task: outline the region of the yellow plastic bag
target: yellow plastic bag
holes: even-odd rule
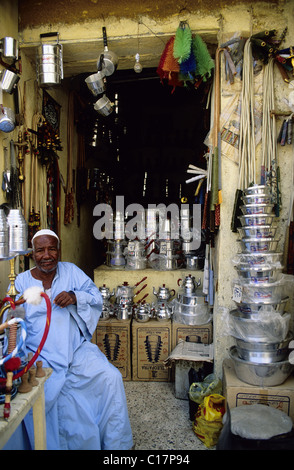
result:
[[[222,428],[222,420],[225,410],[225,398],[221,395],[217,394],[213,394],[205,397],[203,402],[198,408],[193,425],[193,430],[199,439],[204,443],[206,447],[210,447],[215,446],[217,442]]]

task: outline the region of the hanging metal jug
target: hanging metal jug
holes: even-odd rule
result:
[[[7,258],[9,255],[9,228],[4,210],[0,208],[0,258]]]
[[[41,40],[41,44],[37,50],[37,59],[36,61],[38,86],[42,87],[48,87],[61,84],[61,80],[63,79],[63,53],[62,46],[59,42],[59,32],[54,32],[52,33],[46,33],[40,35]],[[57,42],[52,44],[43,44],[42,39],[46,37],[54,37],[57,36]]]
[[[11,253],[16,252],[20,253],[26,251],[28,248],[28,227],[24,217],[19,209],[11,209],[7,217],[7,222],[9,226],[9,252]]]

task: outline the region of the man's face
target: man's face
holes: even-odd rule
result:
[[[56,269],[59,257],[58,239],[52,236],[48,235],[44,235],[37,237],[34,242],[33,258],[38,269],[44,273],[48,273],[53,271]]]

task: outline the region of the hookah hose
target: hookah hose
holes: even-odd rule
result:
[[[28,363],[22,370],[17,373],[13,375],[13,381],[20,377],[29,370],[39,355],[44,345],[47,338],[51,321],[51,313],[52,309],[50,300],[48,296],[45,292],[40,292],[40,296],[44,298],[46,303],[47,311],[46,322],[44,332],[40,343],[35,353],[31,359]],[[10,297],[6,297],[2,302],[3,304],[7,301],[11,303],[11,307],[14,311],[16,305],[22,305],[25,301],[24,299],[14,302]],[[4,358],[4,362],[16,354],[15,350],[19,348],[24,340],[23,336],[27,333],[25,328],[25,333],[22,333],[20,343],[10,355]],[[23,320],[19,319],[13,319],[15,323],[18,320],[19,320],[23,327]],[[0,378],[0,383],[7,380],[4,378]]]

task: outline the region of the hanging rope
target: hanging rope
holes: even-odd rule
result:
[[[266,172],[270,170],[273,161],[276,161],[277,157],[277,145],[276,126],[275,117],[271,115],[271,110],[275,109],[274,88],[274,60],[272,57],[264,67],[263,88],[263,108],[262,131],[262,165]]]
[[[66,193],[65,197],[64,220],[64,225],[70,224],[74,218],[74,198],[73,177],[72,173],[73,167],[73,142],[74,120],[74,92],[71,91],[69,94],[68,103],[67,129],[67,174]]]
[[[255,148],[254,103],[254,88],[253,65],[251,43],[248,39],[244,47],[243,70],[241,100],[240,138],[239,145],[239,181],[238,188],[243,189],[256,180],[255,157]]]

